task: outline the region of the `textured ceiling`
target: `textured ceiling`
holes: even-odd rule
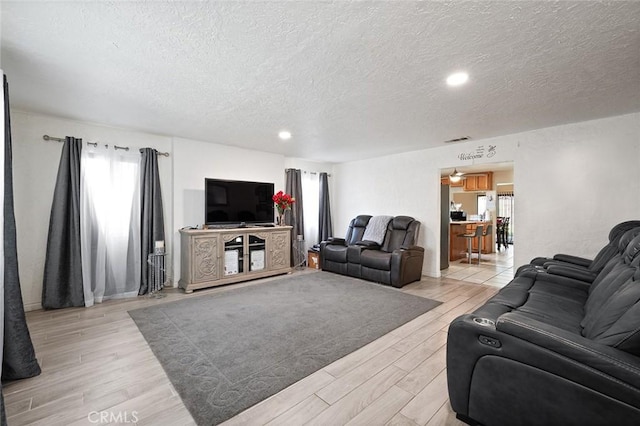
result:
[[[219,2],[2,2],[2,66],[10,79],[12,107],[35,112],[283,154],[320,161],[338,162],[442,145],[442,141],[466,135],[478,139],[573,122],[640,111],[640,2],[561,2],[541,1],[483,2],[277,1]],[[471,75],[468,85],[451,90],[444,82],[448,73],[463,69]],[[294,133],[290,142],[279,141],[276,133],[284,127]]]

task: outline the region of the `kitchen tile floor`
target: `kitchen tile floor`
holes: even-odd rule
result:
[[[500,288],[504,286],[513,279],[514,270],[513,265],[513,255],[514,249],[512,245],[506,249],[490,254],[482,254],[480,264],[468,264],[466,259],[463,259],[451,262],[449,268],[442,270],[442,277],[474,283],[489,285]],[[476,255],[474,254],[474,260]]]

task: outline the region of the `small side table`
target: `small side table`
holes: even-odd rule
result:
[[[312,250],[308,250],[307,266],[310,268],[315,269],[320,269],[320,265],[319,252],[317,251]]]
[[[158,252],[156,253],[150,253],[148,256],[147,263],[149,264],[148,277],[148,293],[149,297],[158,298],[162,298],[167,295],[161,292],[161,291],[166,283],[165,254],[164,252]]]

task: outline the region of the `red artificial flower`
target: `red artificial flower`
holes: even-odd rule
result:
[[[288,194],[282,192],[284,191],[279,191],[273,195],[272,199],[278,208],[279,211],[283,211],[291,208],[292,204],[295,203],[295,198]]]

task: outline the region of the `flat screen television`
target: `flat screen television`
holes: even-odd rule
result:
[[[274,194],[274,184],[270,183],[226,180],[205,178],[205,224],[210,225],[231,225],[254,224],[272,224],[274,220],[274,204],[272,198]]]

